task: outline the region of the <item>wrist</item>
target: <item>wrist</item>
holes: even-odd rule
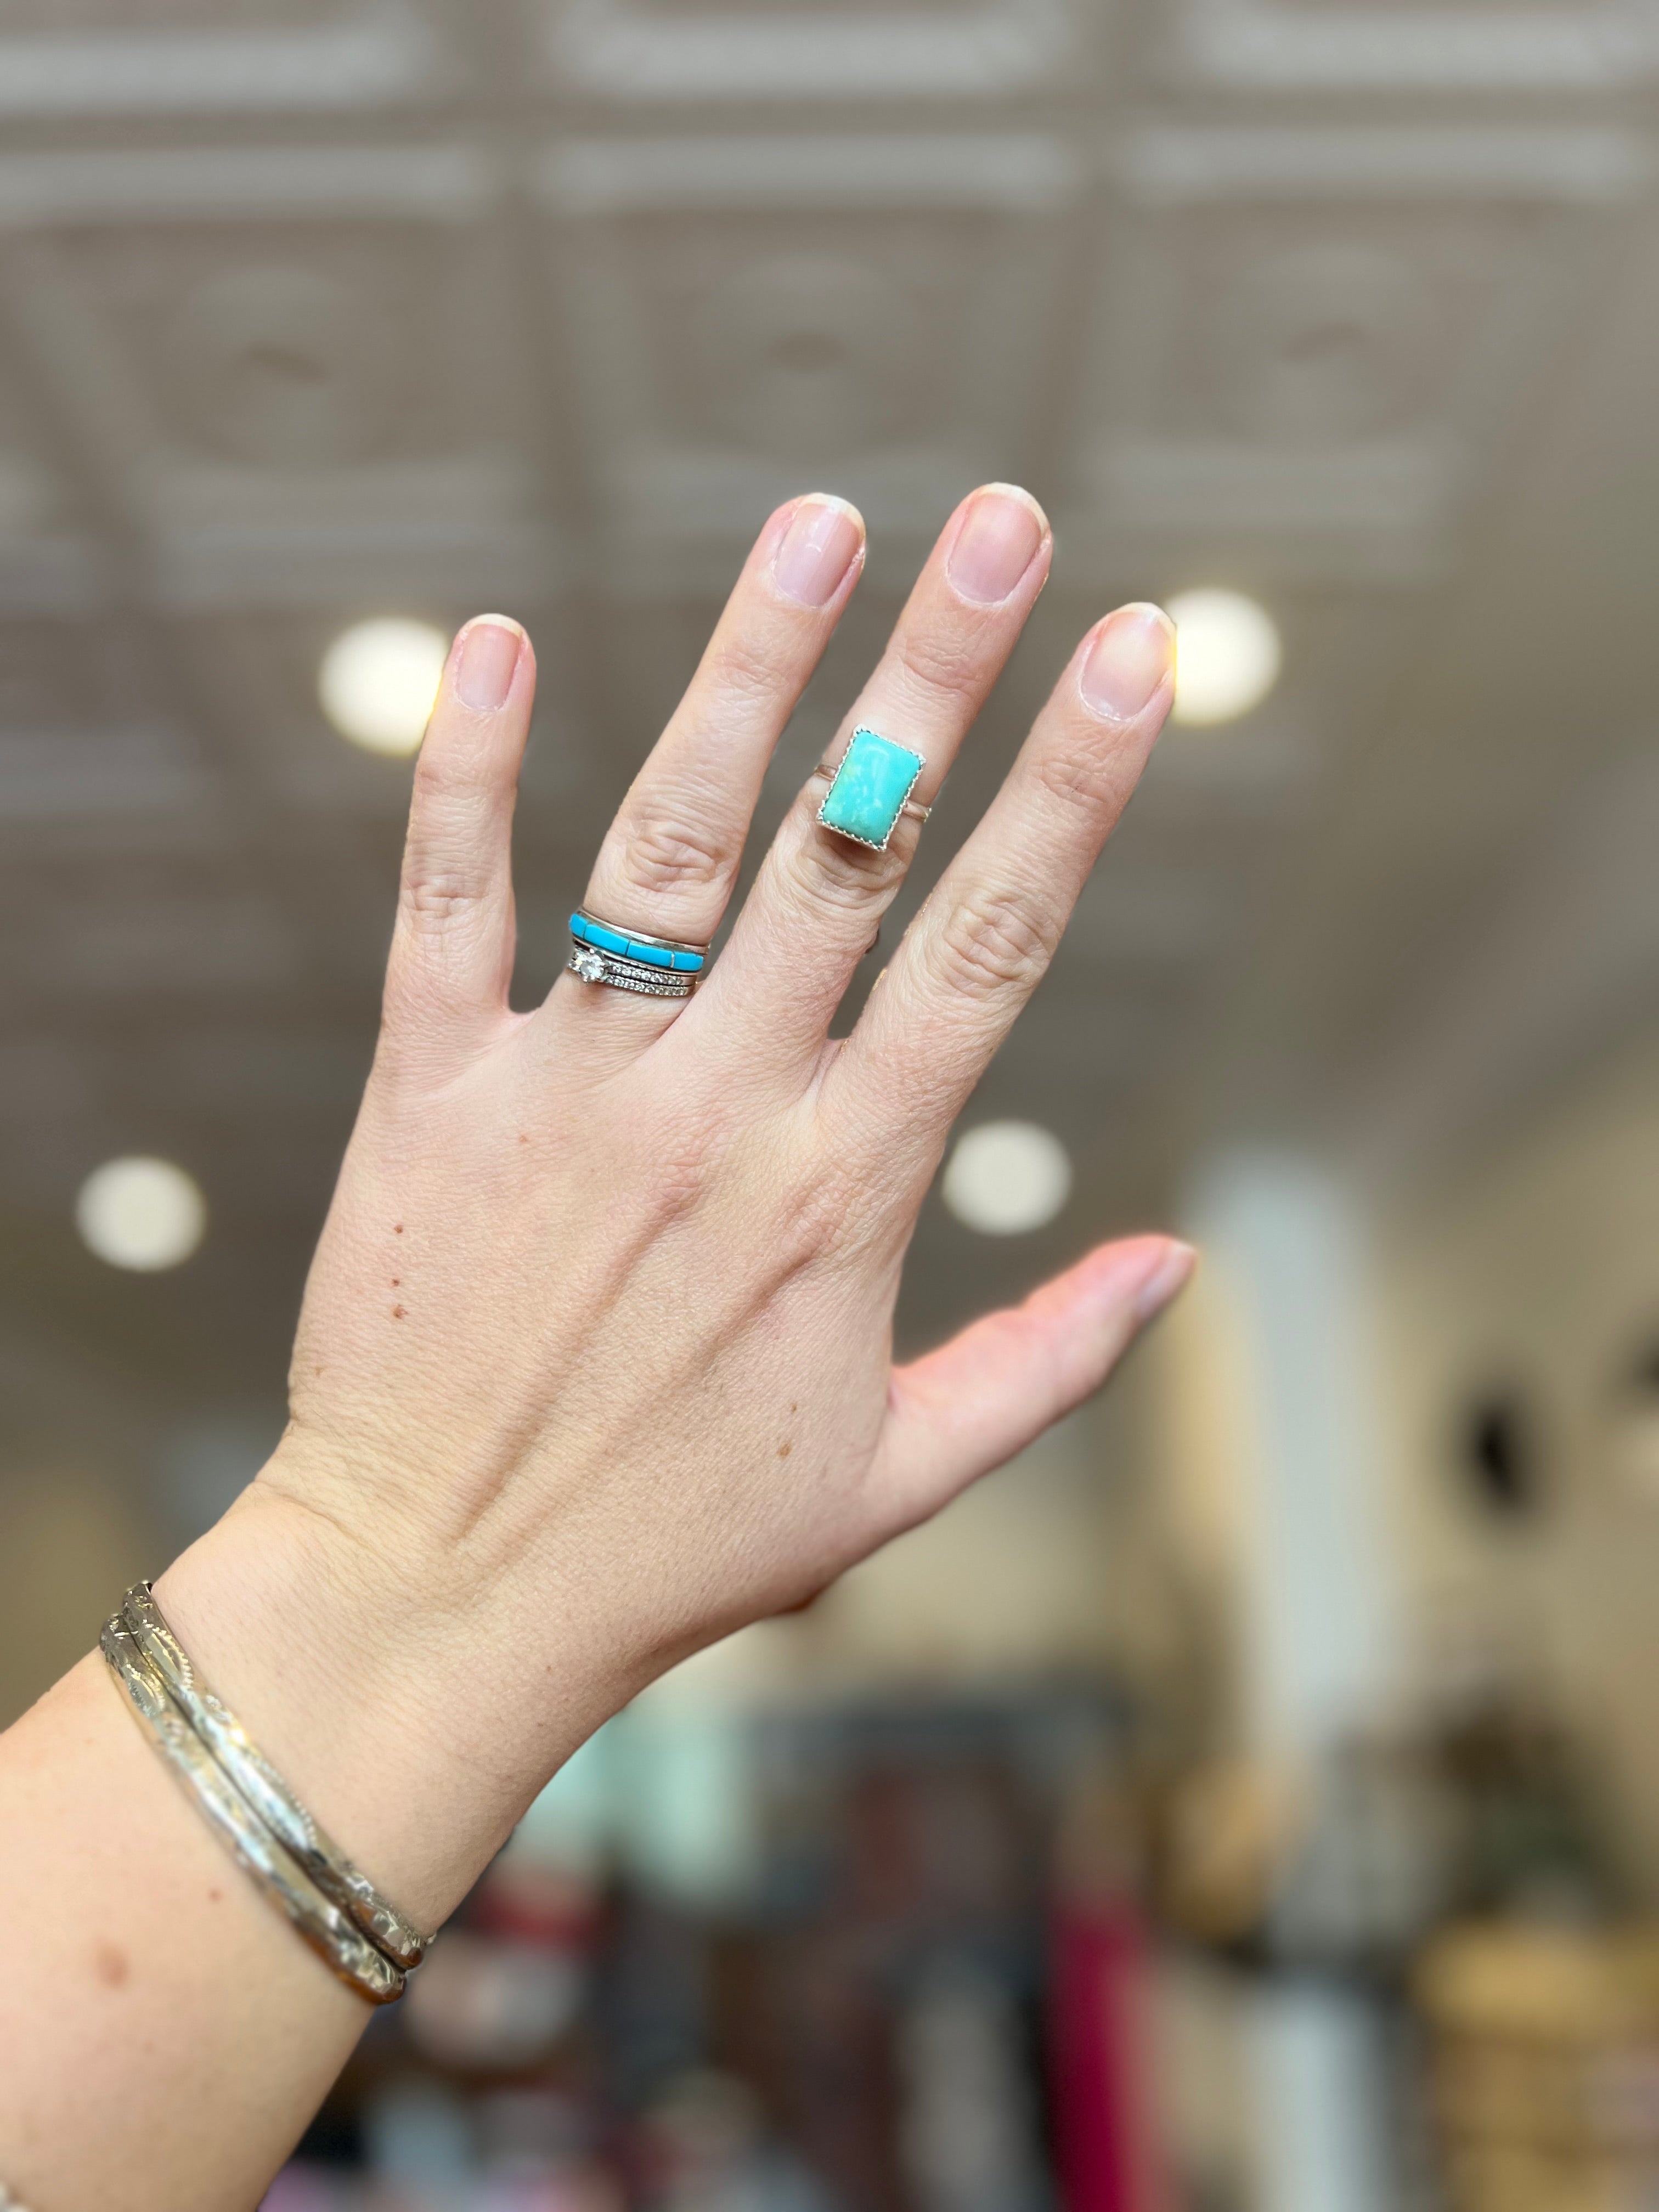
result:
[[[203,1680],[235,1714],[300,1798],[402,1911],[434,1930],[466,1893],[551,1772],[622,1698],[538,1650],[547,1686],[531,1714],[515,1655],[447,1576],[428,1574],[390,1547],[385,1558],[307,1503],[286,1480],[295,1447],[289,1443],[221,1522],[157,1578],[156,1598]]]

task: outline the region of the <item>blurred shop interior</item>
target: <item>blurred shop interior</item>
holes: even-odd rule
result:
[[[88,1648],[114,1595],[213,1520],[275,1441],[299,1291],[372,1048],[411,757],[449,631],[492,606],[530,627],[543,681],[518,830],[521,1005],[550,986],[592,851],[769,507],[815,485],[855,500],[872,532],[867,576],[768,782],[757,848],[836,726],[933,534],[977,481],[1029,483],[1055,523],[1054,578],[932,825],[899,919],[914,908],[988,799],[1073,638],[1112,602],[1156,597],[1180,617],[1179,709],[1051,975],[966,1114],[910,1256],[900,1350],[920,1348],[1117,1231],[1177,1227],[1204,1248],[1200,1282],[1097,1405],[811,1607],[702,1656],[623,1713],[558,1778],[349,2071],[267,2203],[294,2212],[1651,2212],[1659,2195],[1659,32],[1651,0],[6,0],[0,37],[0,1722]]]

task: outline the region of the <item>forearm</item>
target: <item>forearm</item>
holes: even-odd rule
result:
[[[328,1972],[234,1865],[144,1741],[94,1652],[0,1739],[0,2173],[33,2212],[81,2212],[118,2205],[126,2212],[217,2212],[254,2205],[350,2051],[369,2008]]]
[[[227,1852],[145,1735],[94,1652],[0,1740],[0,2177],[33,2212],[224,2212],[256,2204],[362,2033],[370,2007],[336,1978]],[[428,1930],[441,1925],[489,1863],[580,1718],[544,1694],[535,1731],[492,1729],[487,1760],[460,1715],[469,1693],[499,1711],[509,1693],[486,1632],[433,1618],[429,1576],[406,1563],[396,1585],[361,1572],[348,1547],[295,1507],[257,1492],[161,1578],[156,1595],[198,1668],[307,1804],[400,1909]],[[442,1649],[473,1644],[470,1683],[447,1696],[458,1671]]]

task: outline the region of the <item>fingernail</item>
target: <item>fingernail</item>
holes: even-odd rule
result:
[[[1153,698],[1170,664],[1174,629],[1161,608],[1138,603],[1116,611],[1100,628],[1084,665],[1080,679],[1084,696],[1097,712],[1125,721],[1141,713]]]
[[[1137,1314],[1143,1322],[1150,1321],[1167,1306],[1192,1276],[1199,1256],[1192,1245],[1173,1239],[1167,1241],[1161,1258],[1141,1285],[1136,1299]]]
[[[820,608],[828,605],[842,585],[863,543],[862,519],[847,503],[822,495],[801,501],[774,557],[773,570],[777,586],[789,598],[807,607]]]
[[[977,494],[967,509],[946,560],[946,572],[956,589],[966,599],[981,605],[996,605],[1007,598],[1024,576],[1044,539],[1045,523],[1034,501],[1014,488],[989,487]]]
[[[466,628],[455,672],[454,687],[459,700],[476,712],[497,711],[505,702],[511,688],[523,641],[523,632],[503,617],[488,616],[477,618]]]

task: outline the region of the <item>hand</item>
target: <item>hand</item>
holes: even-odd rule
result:
[[[907,1368],[891,1365],[890,1323],[904,1252],[954,1118],[1048,964],[1088,872],[1140,773],[1170,703],[1172,631],[1158,609],[1133,605],[1100,623],[1079,646],[999,795],[913,923],[849,1038],[830,1042],[827,1027],[922,834],[902,818],[884,854],[847,842],[817,823],[817,783],[796,800],[708,980],[689,1002],[638,997],[564,975],[534,1012],[508,1010],[514,939],[508,831],[535,681],[532,646],[514,625],[483,617],[458,636],[418,764],[379,1051],[309,1283],[291,1370],[291,1425],[276,1456],[223,1524],[169,1571],[160,1594],[200,1666],[357,1859],[416,1917],[448,1911],[563,1756],[657,1672],[742,1624],[798,1603],[1008,1457],[1097,1388],[1137,1329],[1185,1280],[1191,1254],[1156,1236],[1101,1248],[1027,1301]],[[813,497],[782,507],[763,531],[684,702],[639,775],[599,856],[585,904],[624,927],[702,944],[721,923],[769,757],[859,577],[863,526],[842,503]],[[864,723],[926,757],[916,799],[933,799],[1047,579],[1051,533],[1026,495],[994,486],[966,501],[947,526],[833,752]]]

